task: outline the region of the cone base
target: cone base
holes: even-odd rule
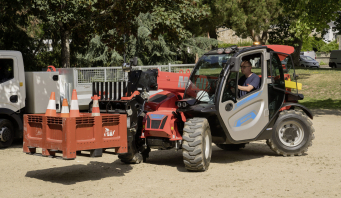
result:
[[[47,109],[45,115],[46,116],[56,116],[57,114],[56,115],[56,110]]]

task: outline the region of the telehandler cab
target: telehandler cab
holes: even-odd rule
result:
[[[270,148],[279,155],[288,156],[299,156],[305,153],[314,138],[312,122],[313,116],[309,109],[297,103],[304,98],[298,91],[302,87],[296,80],[295,69],[290,55],[293,51],[293,47],[273,45],[239,48],[235,46],[213,50],[203,55],[195,66],[191,74],[174,74],[157,70],[137,71],[129,71],[129,79],[125,97],[119,98],[106,96],[99,101],[101,113],[127,114],[128,153],[118,155],[124,163],[139,163],[147,159],[151,149],[182,149],[185,168],[191,171],[204,171],[209,168],[212,152],[212,142],[222,149],[227,150],[237,150],[244,147],[246,143],[258,140],[266,140]],[[261,80],[258,89],[240,97],[238,87],[238,79],[242,76],[239,72],[241,62],[245,60],[252,62],[257,62],[260,67],[258,74]],[[93,94],[99,94],[99,84],[93,83]],[[148,91],[162,89],[163,91],[149,97]],[[109,92],[113,90],[110,83]],[[101,88],[103,94],[104,90],[102,83]]]

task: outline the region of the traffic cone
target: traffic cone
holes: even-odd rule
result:
[[[45,116],[56,116],[56,105],[55,96],[55,92],[52,92],[50,96],[49,102],[46,110]]]
[[[100,116],[100,111],[98,101],[99,98],[100,100],[100,97],[96,95],[95,95],[92,97],[90,98],[93,99],[92,112],[92,116]]]
[[[69,109],[67,99],[63,99],[62,107],[61,112],[61,117],[69,117],[70,116],[69,113]]]
[[[70,111],[70,117],[80,117],[78,102],[77,94],[76,89],[73,89],[71,102]]]

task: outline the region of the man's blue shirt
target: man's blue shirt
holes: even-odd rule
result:
[[[243,86],[253,85],[251,86],[255,87],[250,91],[251,92],[255,90],[259,89],[260,81],[260,77],[257,75],[253,73],[252,73],[250,77],[246,78],[245,75],[241,77],[238,81],[238,85]],[[241,97],[245,95],[249,92],[245,91],[243,91],[239,90],[239,96]]]

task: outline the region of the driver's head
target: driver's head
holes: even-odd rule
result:
[[[241,70],[242,74],[246,75],[251,73],[251,70],[252,66],[250,62],[251,61],[246,60],[242,62],[240,68],[241,66]]]

